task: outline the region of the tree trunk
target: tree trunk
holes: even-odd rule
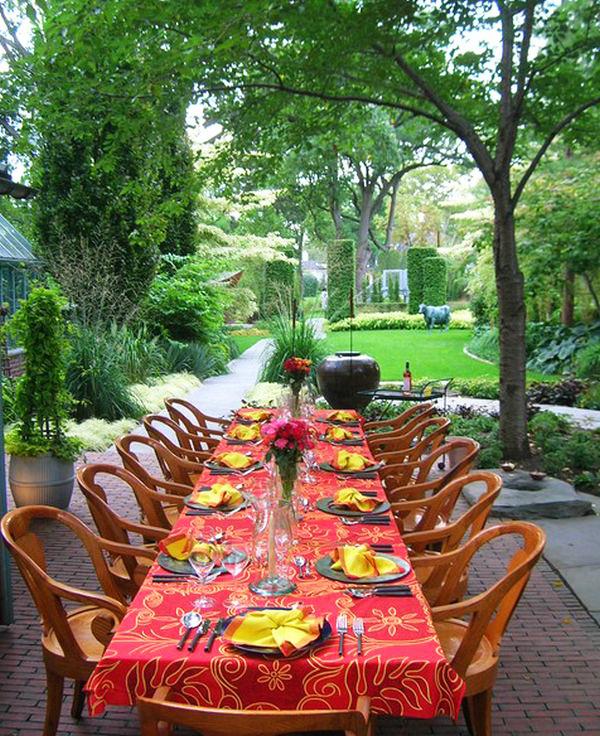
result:
[[[596,310],[598,316],[600,316],[600,301],[596,292],[591,278],[589,274],[585,273],[583,276],[586,284],[594,302]]]
[[[565,270],[565,278],[563,288],[563,299],[561,313],[561,322],[564,326],[571,327],[574,321],[574,298],[575,276],[574,271],[567,266]]]
[[[494,222],[494,250],[496,281],[499,308],[500,386],[500,432],[504,460],[520,460],[529,456],[530,452],[527,433],[526,389],[526,352],[525,337],[526,317],[523,273],[519,270],[516,247],[514,214],[510,200],[510,180],[507,172],[494,192],[495,215]]]
[[[356,254],[355,293],[361,293],[362,283],[367,271],[369,259],[371,254],[370,243],[370,236],[369,232],[373,215],[373,191],[369,188],[364,188],[361,192],[361,204],[357,237]]]
[[[386,230],[386,237],[385,244],[387,248],[391,247],[393,239],[393,233],[395,222],[395,212],[397,201],[398,190],[400,185],[401,179],[399,178],[394,180],[391,193],[390,206]]]

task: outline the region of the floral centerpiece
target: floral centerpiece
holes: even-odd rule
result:
[[[295,357],[287,358],[283,365],[284,377],[291,390],[293,399],[293,414],[296,415],[299,413],[299,398],[300,392],[310,374],[312,364],[312,360]]]
[[[262,435],[270,444],[266,457],[267,461],[274,460],[281,480],[282,492],[282,500],[291,501],[298,470],[298,464],[304,451],[314,448],[311,426],[306,421],[299,419],[293,419],[277,418],[264,425],[261,430]]]

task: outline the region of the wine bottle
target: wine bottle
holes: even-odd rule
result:
[[[409,367],[409,363],[407,360],[405,370],[403,374],[403,392],[410,393],[412,389],[412,375]]]

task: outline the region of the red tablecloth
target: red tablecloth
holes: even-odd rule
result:
[[[146,579],[86,687],[91,715],[101,714],[107,705],[132,705],[140,695],[151,696],[160,685],[169,685],[172,699],[204,706],[243,709],[352,709],[359,695],[370,695],[374,712],[399,716],[429,718],[443,714],[456,718],[464,691],[464,683],[447,662],[430,619],[429,607],[412,572],[403,581],[411,586],[415,597],[355,599],[343,592],[345,585],[321,577],[314,571],[309,579],[295,579],[298,591],[286,597],[265,599],[250,593],[247,584],[264,573],[251,564],[236,580],[225,574],[206,587],[193,582],[163,584]],[[231,596],[249,606],[286,606],[299,601],[317,614],[326,616],[334,628],[338,613],[347,612],[350,624],[357,615],[363,617],[365,625],[364,654],[357,657],[355,639],[351,632],[346,638],[344,657],[338,657],[338,635],[307,653],[285,658],[246,656],[218,638],[210,654],[203,651],[204,637],[193,653],[174,648],[182,632],[180,619],[202,592],[208,594],[218,602],[216,609],[202,612],[214,622],[221,616],[235,614]],[[384,542],[394,544],[394,554],[407,556],[397,526],[344,526],[339,518],[314,509],[298,526],[300,541],[294,552],[314,561],[341,543]],[[249,544],[253,533],[252,524],[242,511],[226,520],[182,515],[174,527],[181,530],[193,526],[199,537],[208,538],[221,528],[229,541],[243,540]],[[301,486],[303,494],[315,501],[321,496],[331,496],[337,487],[350,485],[329,472],[317,471],[317,484]],[[261,470],[244,479],[246,488],[258,494],[266,485],[266,473]],[[320,441],[316,449],[318,461],[331,460],[339,449]],[[385,497],[379,480],[354,480],[351,485],[361,489],[377,489]],[[227,478],[210,476],[207,470],[202,480],[213,482]],[[346,448],[369,455],[367,446]],[[252,450],[257,457],[264,455],[264,446]]]

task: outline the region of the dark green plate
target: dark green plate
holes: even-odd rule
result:
[[[285,657],[278,648],[263,647],[248,645],[238,644],[228,641],[227,643],[237,649],[250,654],[267,655],[274,656]],[[318,637],[307,645],[290,656],[294,656],[298,653],[302,653],[320,645],[330,638],[332,634],[332,628],[328,621],[325,619],[320,633]],[[261,610],[292,610],[281,607],[261,607],[248,609],[246,612]],[[236,616],[227,618],[225,624],[225,629]]]
[[[162,552],[156,558],[157,563],[164,569],[176,574],[185,575],[196,575],[191,565],[187,560],[177,560]],[[213,568],[210,574],[218,573],[222,574],[227,572],[225,567],[222,566]],[[239,552],[237,556],[243,555],[239,559],[246,559],[247,555],[245,553]]]
[[[333,561],[330,555],[326,555],[318,560],[315,565],[316,569],[323,577],[340,582],[351,584],[377,584],[395,581],[404,577],[410,573],[410,565],[405,559],[389,554],[378,554],[377,556],[392,560],[400,567],[400,572],[368,578],[349,578],[341,571],[335,571],[331,569]]]
[[[257,461],[250,465],[242,469],[230,468],[215,462],[205,461],[205,467],[213,471],[217,471],[221,474],[227,475],[234,474],[249,474],[263,467],[263,462]]]
[[[375,473],[384,466],[381,462],[369,466],[361,470],[352,471],[339,469],[328,463],[322,463],[319,465],[320,469],[328,472],[332,472],[349,476],[355,476],[359,477],[363,474],[368,474]]]
[[[335,505],[332,497],[325,497],[318,500],[316,505],[318,509],[326,513],[338,516],[347,517],[361,517],[365,515],[373,515],[382,514],[390,510],[390,505],[388,501],[382,501],[371,511],[364,512],[351,510],[344,507]]]
[[[318,439],[329,444],[339,446],[362,446],[366,444],[366,441],[360,438],[356,438],[343,440],[336,440],[328,439],[325,434],[321,435]]]

